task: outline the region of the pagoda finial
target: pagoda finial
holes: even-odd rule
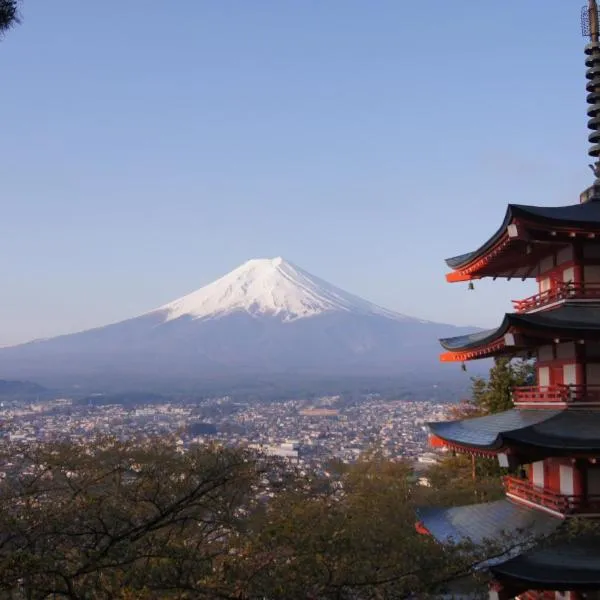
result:
[[[582,196],[582,201],[593,200],[600,200],[600,30],[597,0],[588,0],[588,6],[584,6],[582,10],[582,32],[584,36],[589,38],[590,42],[586,45],[585,52],[586,56],[587,100],[589,106],[587,112],[589,118],[588,127],[591,131],[588,139],[591,145],[588,151],[588,155],[596,159],[594,163],[590,165],[595,177],[594,183]]]
[[[596,43],[599,41],[599,23],[598,8],[596,0],[588,0],[587,16],[587,20],[589,31],[586,35],[589,36],[591,42]]]

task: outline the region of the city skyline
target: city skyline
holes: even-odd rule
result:
[[[5,291],[0,302],[0,346],[67,333],[126,319],[197,289],[252,258],[282,256],[342,288],[385,307],[415,317],[460,325],[496,326],[499,312],[510,310],[510,298],[523,296],[523,285],[475,283],[474,293],[461,284],[446,285],[444,258],[480,245],[482,222],[500,225],[507,202],[551,205],[576,203],[580,191],[591,183],[587,157],[583,41],[575,25],[578,5],[534,2],[523,6],[473,5],[465,0],[435,6],[382,1],[375,11],[358,1],[296,6],[269,1],[232,8],[220,3],[182,1],[176,13],[162,2],[122,6],[117,17],[99,6],[70,1],[57,8],[31,1],[23,6],[24,22],[0,43],[6,114],[0,148],[5,203],[0,228],[1,274]]]

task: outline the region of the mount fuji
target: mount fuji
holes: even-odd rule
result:
[[[181,298],[134,318],[90,330],[0,349],[0,377],[33,379],[48,385],[72,385],[106,381],[137,382],[266,379],[272,376],[293,376],[299,379],[328,376],[344,377],[350,376],[391,377],[426,371],[440,373],[437,359],[440,349],[436,339],[465,333],[465,329],[416,319],[388,310],[342,290],[279,258],[250,260],[223,277]]]

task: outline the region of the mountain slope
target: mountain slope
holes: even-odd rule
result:
[[[34,342],[0,350],[0,376],[35,378],[39,382],[61,385],[118,378],[125,381],[192,380],[262,377],[271,374],[357,376],[396,376],[438,369],[439,338],[465,333],[463,329],[419,320],[384,309],[340,289],[281,259],[251,260],[222,278],[184,297],[138,317],[96,329]]]
[[[387,310],[344,291],[310,274],[280,257],[272,259],[252,259],[218,280],[186,296],[164,306],[151,313],[162,313],[167,315],[166,321],[186,316],[194,318],[216,318],[239,311],[258,316],[263,315],[277,316],[284,321],[289,321],[337,311],[365,315],[378,315],[397,320],[409,319],[402,315]]]

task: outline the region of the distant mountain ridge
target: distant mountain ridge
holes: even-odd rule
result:
[[[214,282],[186,296],[132,319],[82,332],[0,349],[0,376],[34,379],[42,383],[66,385],[113,379],[141,382],[165,380],[179,381],[236,380],[264,378],[275,374],[300,378],[335,376],[401,377],[405,374],[448,373],[449,366],[440,367],[438,338],[467,333],[467,329],[417,319],[388,310],[338,288],[278,257],[251,260]]]
[[[48,391],[44,387],[36,383],[28,381],[4,380],[0,380],[0,396],[21,395],[29,395],[38,394]]]

